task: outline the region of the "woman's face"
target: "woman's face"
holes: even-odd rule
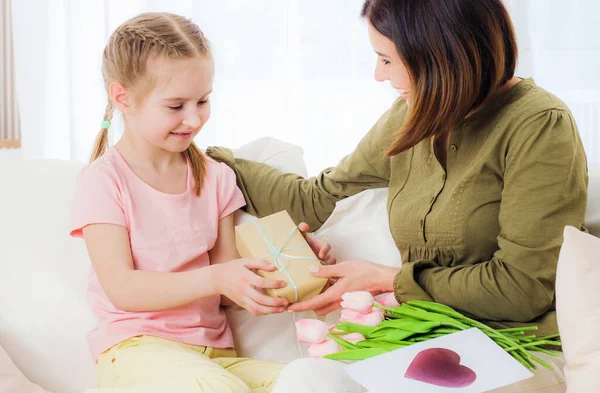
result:
[[[409,100],[410,94],[410,81],[408,71],[401,60],[399,55],[393,42],[389,39],[380,33],[368,22],[368,33],[371,44],[378,57],[374,74],[375,80],[380,82],[387,81],[394,87],[403,98]]]

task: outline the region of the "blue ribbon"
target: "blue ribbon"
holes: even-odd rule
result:
[[[290,255],[283,252],[285,252],[304,247],[308,247],[307,243],[291,246],[286,248],[287,243],[290,241],[292,236],[299,227],[294,226],[286,238],[281,247],[277,248],[272,242],[268,240],[262,229],[255,220],[254,223],[263,240],[271,251],[271,253],[262,257],[261,259],[265,259],[271,257],[274,259],[274,266],[280,271],[284,273],[288,280],[289,284],[293,287],[295,295],[295,302],[298,302],[299,298],[299,293],[298,288],[287,269],[289,262],[285,259],[314,260],[320,263],[322,263],[319,259],[311,257]]]

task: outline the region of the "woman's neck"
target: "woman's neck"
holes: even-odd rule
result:
[[[471,116],[475,113],[480,111],[494,99],[498,96],[508,91],[522,80],[521,78],[515,76],[512,78],[503,85],[492,91],[485,99],[482,104],[470,112],[466,117],[467,118]]]

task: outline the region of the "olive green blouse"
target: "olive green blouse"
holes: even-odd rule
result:
[[[319,228],[333,211],[337,201],[367,189],[389,187],[387,206],[391,233],[402,256],[403,265],[394,282],[395,294],[400,302],[417,299],[440,302],[496,326],[515,326],[525,322],[539,325],[538,336],[557,333],[555,310],[555,275],[563,228],[567,225],[583,228],[587,196],[587,170],[585,154],[572,114],[559,99],[536,85],[531,79],[527,78],[457,125],[451,133],[445,170],[436,157],[432,140],[425,140],[409,150],[392,157],[384,155],[393,135],[402,125],[408,109],[405,101],[400,99],[383,115],[352,153],[341,160],[337,167],[326,169],[316,177],[305,179],[294,174],[284,174],[263,164],[233,158],[229,149],[209,147],[208,155],[229,165],[236,171],[238,183],[246,198],[249,212],[260,217],[286,209],[296,222],[306,221],[313,229]]]

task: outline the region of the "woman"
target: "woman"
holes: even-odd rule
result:
[[[337,201],[369,188],[389,187],[388,208],[390,228],[404,263],[401,269],[392,269],[367,261],[345,261],[333,266],[325,266],[315,275],[339,279],[322,295],[290,307],[294,311],[313,309],[322,315],[339,307],[341,294],[349,291],[394,292],[398,301],[427,300],[446,304],[494,326],[539,325],[538,335],[557,333],[554,299],[556,265],[564,226],[571,225],[582,228],[587,198],[587,177],[586,158],[572,114],[561,101],[529,80],[514,76],[517,57],[516,41],[510,17],[500,0],[366,0],[362,13],[368,22],[369,38],[378,58],[375,74],[376,81],[388,81],[401,95],[357,146],[356,150],[337,165],[308,180],[279,172],[266,165],[233,158],[229,150],[211,147],[208,154],[234,167],[251,213],[262,216],[286,209],[297,222],[304,221],[316,230],[329,217]]]

